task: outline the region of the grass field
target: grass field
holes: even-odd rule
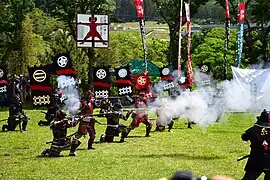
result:
[[[220,174],[233,177],[235,179],[241,179],[244,173],[243,169],[246,161],[237,162],[235,158],[248,154],[249,150],[249,143],[242,142],[240,137],[243,132],[255,122],[255,114],[232,114],[227,116],[227,120],[219,124],[214,125],[205,130],[195,126],[193,129],[186,129],[186,125],[184,120],[177,121],[172,132],[151,132],[151,138],[144,138],[145,128],[143,124],[138,128],[131,132],[130,137],[126,139],[125,143],[98,144],[100,135],[104,132],[106,126],[96,125],[97,134],[94,146],[97,150],[87,150],[87,142],[88,138],[83,138],[76,157],[68,157],[68,151],[62,152],[63,157],[57,158],[42,158],[38,157],[44,148],[49,147],[44,143],[52,139],[52,135],[48,127],[38,127],[37,122],[45,116],[37,110],[30,110],[25,112],[30,116],[31,120],[28,126],[28,131],[22,133],[18,131],[14,132],[1,132],[0,137],[1,141],[0,146],[0,179],[94,179],[158,179],[162,177],[170,177],[177,170],[191,170],[197,175],[204,175],[211,176]],[[3,111],[0,115],[2,119],[7,117],[7,112]],[[76,132],[76,128],[71,128],[68,133]],[[98,120],[105,122],[105,119]],[[124,124],[129,124],[130,120]],[[119,140],[118,136],[115,140]]]

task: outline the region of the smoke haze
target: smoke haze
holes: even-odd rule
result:
[[[58,76],[57,79],[58,83],[58,87],[62,92],[63,98],[65,98],[64,104],[65,104],[64,108],[71,114],[76,114],[78,109],[80,108],[80,101],[79,92],[77,88],[76,87],[76,83],[74,78],[73,77],[65,76]]]
[[[196,70],[194,76],[195,82],[197,86],[197,89],[190,92],[189,90],[179,89],[181,95],[176,97],[175,99],[167,98],[157,98],[156,104],[158,105],[157,113],[158,113],[157,123],[161,125],[166,125],[170,122],[172,118],[179,117],[183,117],[197,124],[202,127],[206,127],[217,122],[217,120],[222,121],[226,120],[222,116],[223,112],[231,111],[236,112],[261,112],[265,108],[270,108],[270,97],[267,92],[270,92],[270,77],[267,72],[260,73],[256,72],[253,79],[246,82],[241,82],[237,79],[223,81],[218,83],[211,77],[206,74]],[[160,93],[160,84],[157,89]]]

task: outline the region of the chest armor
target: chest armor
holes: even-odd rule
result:
[[[54,126],[52,129],[53,133],[54,140],[55,139],[57,139],[66,137],[67,133],[67,128],[65,127],[58,127],[58,128]]]
[[[88,131],[90,129],[94,127],[95,123],[95,119],[91,117],[84,117],[80,122],[78,131],[82,134],[85,135]]]

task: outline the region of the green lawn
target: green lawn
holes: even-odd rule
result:
[[[197,175],[225,175],[230,176],[236,179],[240,179],[245,174],[243,170],[246,160],[239,162],[235,161],[237,157],[248,154],[249,150],[249,143],[242,142],[240,137],[243,132],[255,122],[255,115],[249,114],[231,114],[223,123],[214,125],[205,130],[195,126],[193,129],[186,129],[186,125],[184,120],[177,121],[172,132],[152,132],[150,138],[144,138],[145,128],[143,124],[138,128],[131,132],[130,137],[126,139],[125,143],[98,144],[100,135],[104,132],[106,126],[96,125],[97,134],[94,146],[96,150],[86,150],[88,137],[83,138],[76,157],[68,157],[68,151],[61,152],[64,157],[58,158],[42,158],[38,157],[44,148],[49,147],[44,143],[51,140],[52,135],[48,127],[38,127],[37,122],[45,116],[37,110],[27,111],[31,119],[29,123],[27,132],[0,132],[1,141],[0,146],[0,179],[103,179],[157,179],[163,177],[169,178],[176,170],[191,170]],[[2,110],[0,118],[7,118],[7,112]],[[69,132],[74,132],[77,128],[72,128]],[[105,119],[98,120],[105,122]],[[116,141],[120,140],[117,136]],[[126,123],[130,123],[130,119]]]

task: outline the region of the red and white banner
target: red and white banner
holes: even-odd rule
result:
[[[147,71],[141,74],[137,75],[136,75],[134,79],[136,84],[136,89],[145,89],[149,87],[151,85],[149,75],[148,77],[148,73]]]
[[[228,79],[227,78],[227,54],[229,42],[230,30],[230,18],[229,5],[229,1],[227,0],[225,2],[226,11],[225,14],[226,19],[225,26],[225,38],[224,53],[224,66],[223,64],[224,72],[224,80]]]
[[[178,26],[180,26],[179,31],[179,45],[178,49],[179,47],[178,52],[178,76],[182,75],[181,74],[181,57],[182,59],[181,54],[181,48],[182,32],[182,10],[183,0],[181,0],[180,11],[180,17],[179,21],[180,25]]]
[[[134,0],[137,13],[138,18],[143,19],[144,19],[144,13],[143,0]]]
[[[147,60],[146,43],[146,31],[144,17],[144,7],[143,0],[134,0],[135,5],[138,18],[140,19],[140,27],[142,39],[144,54],[145,67],[145,71],[147,71]]]
[[[190,15],[190,11],[189,4],[187,3],[185,3],[186,17],[187,21],[187,25],[188,41],[187,46],[188,50],[187,54],[188,58],[188,74],[187,74],[190,85],[193,83],[193,75],[192,66],[191,62],[192,62],[190,50],[191,48],[191,26]]]
[[[229,5],[229,1],[227,0],[226,1],[226,5],[225,3],[226,9],[226,19],[230,19]]]
[[[245,11],[246,7],[245,9],[245,3],[241,3],[238,5],[239,11],[238,22],[240,23],[245,21]]]

